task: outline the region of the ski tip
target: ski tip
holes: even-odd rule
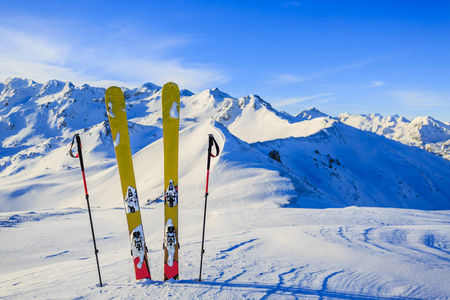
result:
[[[116,86],[113,86],[109,87],[106,91],[106,92],[111,91],[118,90],[116,89],[121,90],[119,87]]]
[[[106,101],[110,100],[111,97],[115,98],[117,97],[122,98],[123,96],[123,94],[122,89],[116,86],[110,86],[105,92],[105,99]]]
[[[177,84],[173,82],[169,82],[164,85],[165,86],[177,86]]]
[[[173,82],[169,82],[165,84],[164,83],[163,89],[163,93],[164,91],[166,92],[171,91],[175,92],[179,94],[179,88],[177,84]]]

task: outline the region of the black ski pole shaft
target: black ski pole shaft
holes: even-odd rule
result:
[[[201,282],[202,268],[204,249],[205,228],[206,222],[206,215],[207,203],[209,184],[209,177],[210,167],[211,157],[216,157],[219,153],[219,149],[217,144],[212,134],[209,134],[208,154],[207,159],[207,166],[206,185],[205,196],[204,213],[203,224],[202,239],[201,254],[200,267],[199,278],[199,282]],[[216,147],[216,155],[212,155],[212,146],[215,145]]]
[[[79,135],[80,134],[75,134],[70,151],[70,155],[73,157],[79,157],[80,165],[83,181],[88,210],[92,235],[93,239],[94,250],[95,254],[98,273],[100,285],[101,288],[102,286],[102,282],[99,263],[98,256],[99,250],[97,249],[92,218],[89,200],[89,197],[85,175],[83,158],[82,154],[82,150],[81,139]],[[72,150],[72,149],[74,141],[75,139],[77,146],[77,155],[73,155]]]

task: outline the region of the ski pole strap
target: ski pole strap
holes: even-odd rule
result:
[[[78,144],[78,142],[80,139],[78,134],[75,134],[72,140],[71,146],[69,152],[70,156],[74,158],[78,158],[81,148],[81,140]],[[77,151],[76,156],[73,152],[73,148],[75,141],[76,139],[77,141]]]
[[[75,158],[79,158],[80,162],[80,165],[82,173],[84,174],[84,166],[82,152],[81,138],[80,138],[79,134],[75,134],[73,138],[71,146],[69,152],[70,156],[74,157]],[[76,156],[73,152],[73,146],[75,142],[76,140],[77,147],[77,151]]]
[[[218,143],[217,143],[212,134],[209,134],[209,143],[208,152],[209,152],[211,157],[216,157],[218,156],[220,152]],[[215,147],[216,153],[214,154],[212,154],[212,148],[213,144]]]

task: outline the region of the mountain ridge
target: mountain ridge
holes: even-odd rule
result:
[[[348,125],[351,115],[333,118],[311,107],[295,116],[276,110],[267,102],[256,95],[235,98],[215,88],[194,94],[185,89],[181,98],[180,143],[180,183],[188,187],[183,194],[187,205],[195,205],[191,202],[202,190],[204,152],[207,134],[213,132],[220,137],[224,151],[214,167],[222,183],[211,183],[219,192],[217,197],[222,200],[243,198],[256,200],[239,202],[243,206],[286,206],[320,208],[351,206],[387,206],[426,209],[450,209],[450,163],[417,147],[408,146],[373,132]],[[78,87],[70,83],[55,80],[42,84],[26,79],[8,79],[0,93],[0,127],[5,128],[0,133],[0,177],[2,181],[0,196],[1,210],[8,211],[53,207],[64,208],[83,204],[76,195],[74,182],[78,181],[77,163],[66,154],[74,133],[80,133],[83,140],[86,161],[92,173],[88,179],[93,181],[99,204],[108,207],[117,205],[112,203],[114,180],[117,170],[104,103],[104,89],[85,85]],[[137,177],[140,194],[150,198],[159,198],[161,191],[158,174],[162,173],[160,154],[162,133],[161,112],[161,87],[147,82],[139,88],[131,89],[123,88],[126,98],[132,152],[138,164]],[[425,128],[430,124],[445,125],[430,118],[423,118],[410,125],[412,129]],[[394,122],[407,122],[397,116],[383,121],[391,127],[385,126],[388,133]],[[372,118],[380,121],[382,116],[373,114]],[[270,154],[278,153],[279,161],[275,160]],[[374,121],[369,129],[377,128]],[[429,135],[435,131],[422,131]]]
[[[339,115],[339,120],[344,123],[363,130],[373,132],[386,137],[400,142],[404,144],[414,146],[426,150],[444,158],[450,161],[450,126],[433,118],[428,116],[422,117],[417,117],[411,120],[401,117],[397,115],[393,116],[385,117],[379,114],[359,115],[352,115],[347,113]]]

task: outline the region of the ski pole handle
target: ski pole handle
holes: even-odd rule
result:
[[[218,144],[215,140],[212,134],[209,134],[208,152],[207,165],[207,170],[206,187],[205,196],[209,195],[208,194],[209,179],[209,175],[210,167],[211,157],[216,157],[218,156],[220,152]],[[214,156],[212,153],[212,148],[214,144],[216,152]]]
[[[74,158],[78,158],[79,154],[79,147],[78,149],[77,147],[77,152],[76,156],[73,152],[73,147],[76,140],[76,137],[80,135],[76,134],[75,134],[72,140],[71,146],[69,150],[69,152],[70,156]],[[76,146],[78,147],[78,145]]]
[[[207,170],[210,170],[210,158],[212,157],[216,157],[218,156],[220,152],[218,143],[217,143],[212,134],[209,134],[208,154],[208,156]],[[212,148],[214,144],[216,152],[215,154],[212,154]]]
[[[83,173],[84,171],[84,166],[82,154],[82,148],[81,139],[79,135],[80,134],[75,134],[72,140],[72,143],[69,152],[70,156],[74,158],[79,158],[80,160],[80,166]],[[77,149],[77,151],[76,156],[73,152],[73,146],[76,141]]]
[[[86,181],[85,176],[84,165],[82,152],[82,148],[81,139],[79,135],[80,134],[75,134],[72,140],[72,143],[69,152],[70,156],[75,158],[79,158],[81,171],[82,173],[83,180],[85,192],[86,197],[88,198],[88,193]],[[76,142],[77,150],[76,156],[73,152],[73,147],[75,142]]]

